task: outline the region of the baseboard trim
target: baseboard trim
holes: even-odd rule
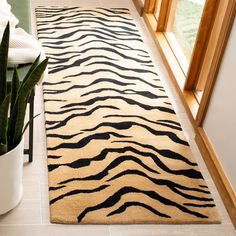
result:
[[[218,190],[227,210],[234,226],[236,230],[236,196],[229,182],[219,161],[206,135],[203,129],[204,128],[198,128],[197,131],[195,139],[201,153],[210,173],[213,180]]]
[[[143,8],[144,8],[143,4],[141,0],[133,0],[134,6],[135,4],[136,9],[140,15],[140,17],[143,13]]]

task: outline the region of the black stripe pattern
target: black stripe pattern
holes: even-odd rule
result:
[[[214,202],[195,161],[172,106],[158,76],[134,21],[127,8],[100,8],[88,9],[77,7],[38,7],[36,11],[38,36],[49,58],[49,76],[43,84],[45,107],[48,159],[51,222],[60,223],[193,223],[218,222],[217,215]]]

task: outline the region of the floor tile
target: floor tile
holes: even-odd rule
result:
[[[55,225],[46,225],[40,226],[36,225],[28,226],[21,225],[23,226],[13,226],[9,227],[5,226],[0,226],[0,235],[7,236],[50,236],[54,235],[59,236],[67,236],[65,235],[76,236],[80,235],[83,236],[110,236],[108,226],[101,226],[85,225],[77,226]]]
[[[5,214],[0,216],[0,226],[3,225],[24,225],[41,224],[41,207],[40,200],[38,199],[25,199],[25,197],[24,196],[22,200],[20,203],[16,208],[9,212]],[[8,227],[11,228],[12,226]]]

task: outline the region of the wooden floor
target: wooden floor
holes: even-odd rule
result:
[[[35,29],[34,7],[38,5],[73,5],[89,7],[94,7],[98,6],[107,7],[126,7],[130,9],[148,48],[157,70],[160,75],[167,92],[176,111],[185,133],[202,172],[216,202],[222,220],[222,224],[214,225],[56,225],[50,224],[49,219],[47,172],[47,166],[45,130],[44,123],[42,90],[41,86],[37,87],[36,94],[36,109],[35,113],[43,114],[35,120],[34,158],[34,162],[29,164],[25,161],[23,182],[24,186],[24,196],[22,202],[17,208],[5,215],[0,217],[0,236],[47,236],[51,235],[62,236],[76,236],[80,235],[93,236],[149,236],[166,236],[173,235],[190,236],[194,235],[205,236],[219,235],[230,236],[236,235],[236,233],[212,180],[203,161],[198,149],[194,140],[194,132],[188,119],[183,107],[165,70],[159,54],[155,47],[150,35],[145,27],[143,22],[137,13],[133,5],[132,0],[31,0],[32,8],[32,19],[33,33]]]

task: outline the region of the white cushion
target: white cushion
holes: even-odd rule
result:
[[[1,43],[3,33],[7,24],[7,22],[10,22],[10,37],[9,48],[8,63],[8,67],[14,67],[20,64],[26,64],[33,63],[38,56],[40,54],[41,54],[40,61],[44,60],[45,59],[45,55],[39,42],[31,35],[25,32],[23,29],[19,28],[15,28],[16,26],[19,22],[17,18],[11,13],[11,7],[7,2],[6,0],[0,0],[0,41]],[[40,83],[45,75],[47,75],[47,69],[39,82]]]
[[[19,21],[11,12],[11,7],[7,2],[6,0],[0,0],[0,27],[4,27],[7,23],[8,22],[10,22],[10,26],[12,27],[16,27],[16,26],[19,22]]]

